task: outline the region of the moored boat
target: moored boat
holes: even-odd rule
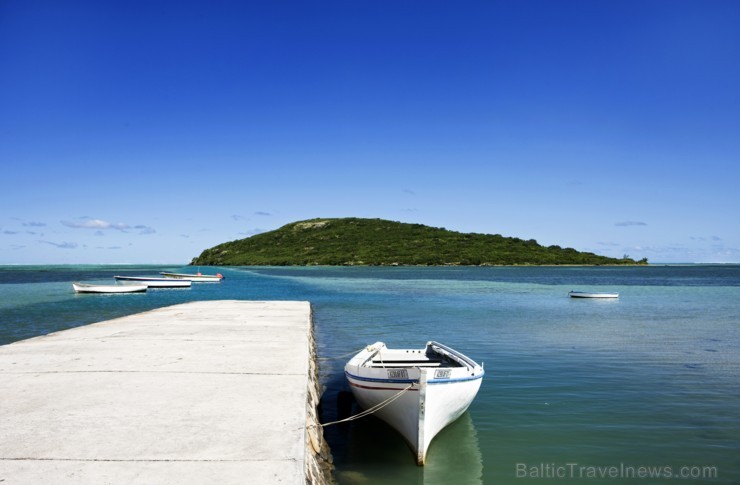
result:
[[[134,285],[122,285],[90,284],[75,282],[71,284],[76,293],[129,293],[146,292],[148,287],[142,284]]]
[[[467,409],[479,390],[484,372],[483,367],[458,351],[437,342],[429,341],[424,349],[388,349],[382,341],[364,348],[345,365],[345,373],[353,394],[359,405],[366,410],[374,409],[374,414],[397,430],[405,439],[416,456],[417,464],[424,465],[429,445],[438,432],[461,416]]]
[[[609,292],[590,292],[574,291],[570,291],[568,295],[572,298],[619,298],[619,293]]]
[[[186,288],[191,287],[193,281],[181,279],[150,277],[120,276],[114,276],[115,279],[127,285],[136,284],[144,284],[150,288]]]
[[[199,272],[195,274],[187,274],[164,272],[160,272],[165,278],[187,280],[194,282],[219,282],[223,279],[223,275],[219,273],[212,275],[204,275]]]

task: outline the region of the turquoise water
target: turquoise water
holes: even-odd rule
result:
[[[341,371],[348,354],[380,339],[393,347],[421,347],[429,339],[439,340],[484,363],[487,373],[477,398],[462,418],[442,432],[430,446],[427,467],[418,467],[402,439],[380,421],[369,418],[325,429],[335,460],[337,481],[343,484],[366,483],[665,483],[687,476],[682,482],[740,484],[740,265],[691,265],[618,268],[218,268],[227,277],[221,284],[198,284],[189,289],[152,290],[142,295],[74,295],[70,281],[109,281],[112,274],[153,274],[178,267],[0,267],[0,344],[185,301],[223,299],[296,299],[312,301],[325,392],[322,401],[322,421],[332,421],[340,415],[337,404],[348,390]],[[569,290],[619,291],[620,299],[610,301],[577,300],[566,297]],[[660,478],[640,478],[641,474],[660,473]]]

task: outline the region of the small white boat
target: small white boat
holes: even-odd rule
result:
[[[378,408],[372,412],[397,430],[405,439],[416,456],[417,464],[424,465],[429,444],[440,430],[461,416],[467,409],[479,390],[484,372],[483,367],[461,353],[435,341],[429,341],[424,349],[388,349],[382,341],[364,348],[345,365],[345,373],[353,394],[359,405],[366,410]]]
[[[588,292],[574,291],[570,291],[568,295],[572,298],[619,298],[619,293],[603,292]]]
[[[115,279],[127,285],[136,284],[144,284],[151,288],[188,288],[192,286],[192,281],[169,278],[124,276],[114,276]]]
[[[75,282],[72,284],[75,292],[80,293],[127,293],[146,292],[147,289],[147,285],[122,285],[90,284]]]
[[[219,282],[223,279],[223,275],[219,273],[215,275],[205,275],[199,272],[195,274],[186,274],[163,272],[159,273],[166,278],[184,280],[188,280],[194,282]]]

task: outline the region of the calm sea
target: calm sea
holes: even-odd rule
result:
[[[71,281],[110,282],[112,274],[151,275],[181,267],[88,266],[0,267],[0,344],[168,305],[197,300],[232,299],[308,299],[313,305],[323,384],[322,421],[337,419],[337,404],[348,390],[341,370],[350,353],[381,339],[391,347],[422,347],[430,338],[446,343],[485,365],[486,378],[467,414],[439,434],[430,447],[427,466],[417,468],[412,454],[396,433],[372,417],[324,429],[335,459],[337,481],[341,484],[529,484],[566,483],[613,484],[670,482],[740,484],[740,265],[691,265],[612,268],[599,267],[387,268],[218,268],[227,277],[221,284],[200,284],[184,290],[151,290],[145,294],[117,295],[74,295]],[[569,290],[619,291],[620,299],[606,301],[569,299]]]

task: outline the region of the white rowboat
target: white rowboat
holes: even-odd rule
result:
[[[184,274],[176,273],[160,272],[160,274],[167,278],[184,280],[188,280],[194,282],[220,282],[224,277],[219,273],[215,275],[204,275],[200,273],[194,274]]]
[[[424,349],[388,349],[382,341],[364,348],[345,365],[345,373],[354,396],[360,406],[366,410],[380,407],[373,413],[397,430],[405,439],[415,454],[419,465],[424,465],[429,444],[439,431],[462,415],[475,397],[480,387],[484,373],[483,367],[461,353],[435,341],[429,341]]]
[[[619,298],[619,293],[599,292],[590,292],[570,291],[568,295],[572,298]]]
[[[121,276],[114,276],[115,279],[122,282],[127,285],[134,284],[144,284],[150,288],[187,288],[191,287],[192,283],[190,280],[182,280],[169,278],[147,277]]]
[[[89,284],[74,282],[72,284],[75,292],[80,293],[127,293],[146,292],[148,287],[145,285],[116,285],[94,284]]]

